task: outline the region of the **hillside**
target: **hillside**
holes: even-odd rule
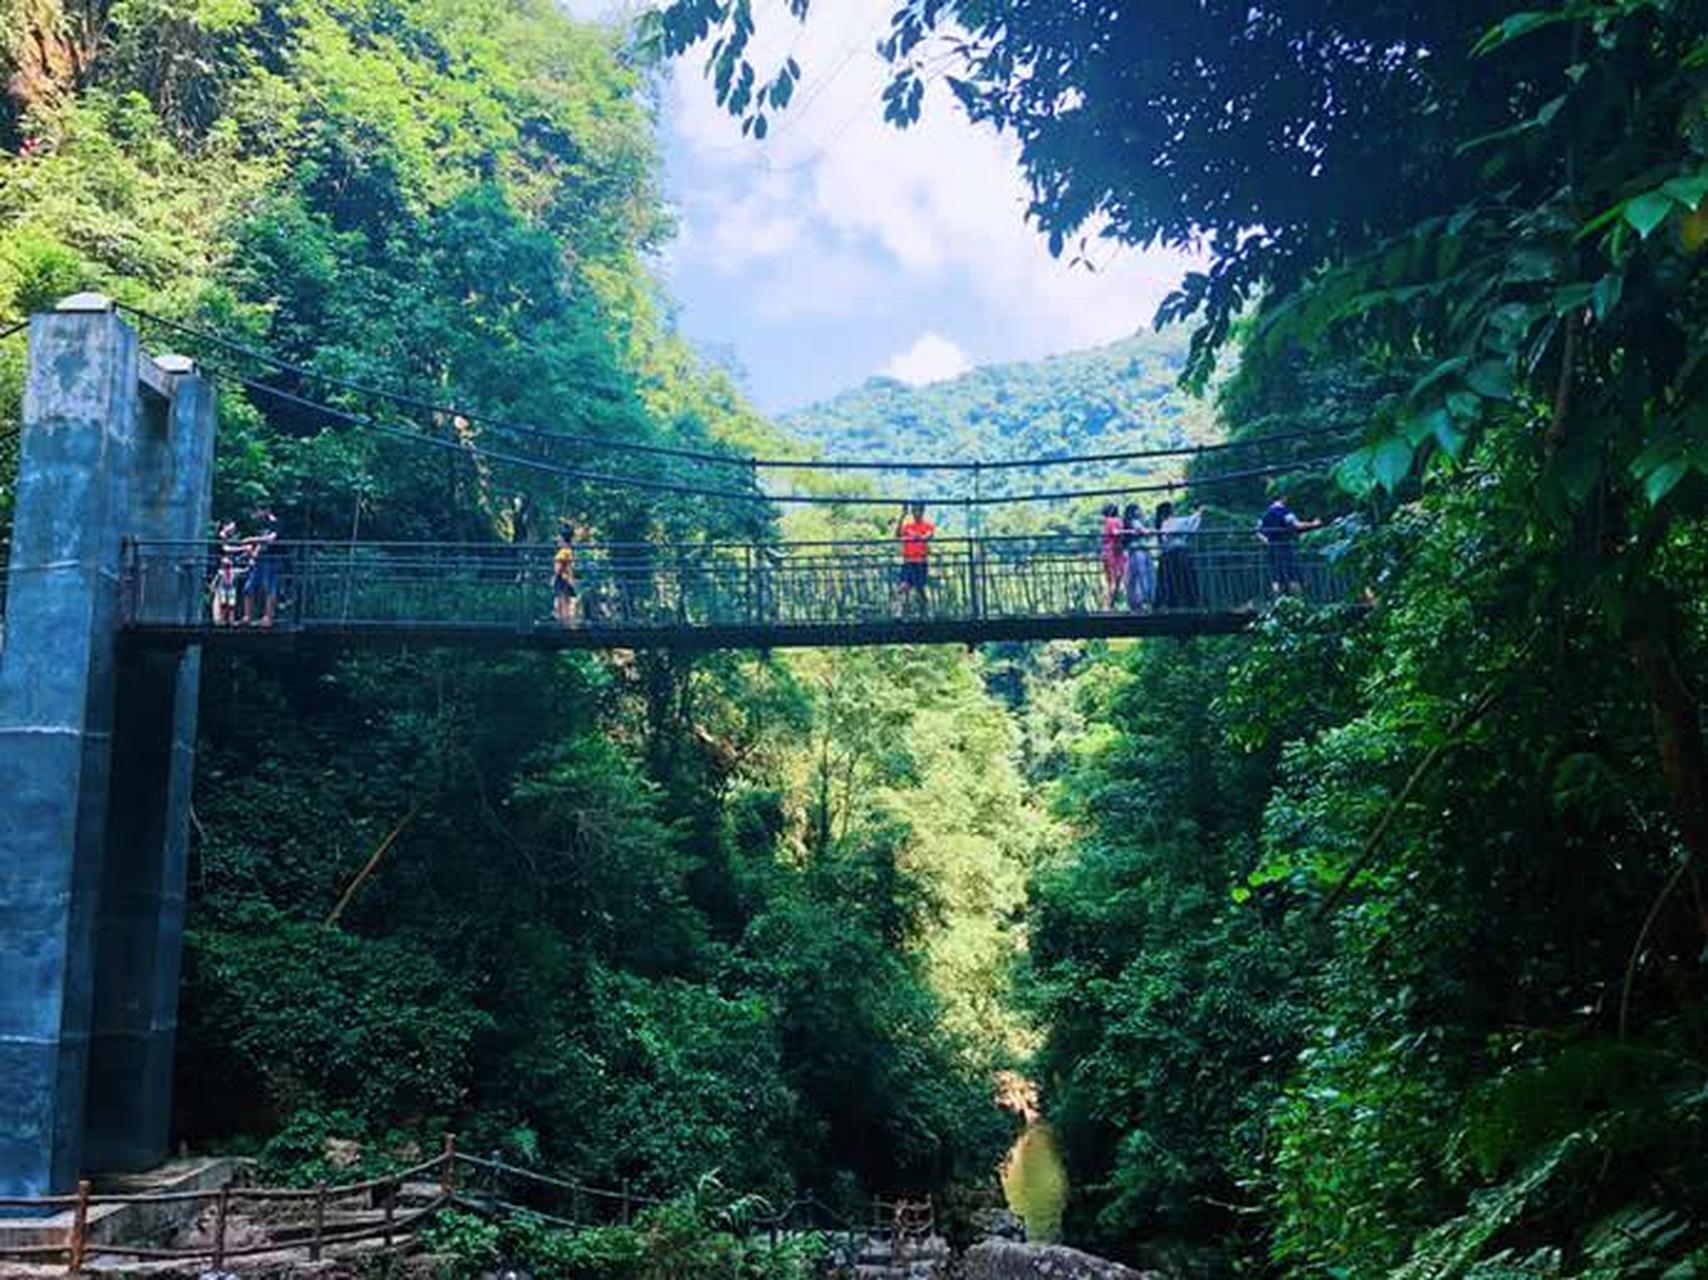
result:
[[[1001,460],[1155,448],[1208,441],[1215,433],[1213,408],[1207,400],[1193,399],[1177,385],[1191,331],[1177,327],[1158,333],[1144,333],[1109,346],[1040,361],[984,367],[949,381],[917,387],[889,378],[877,378],[829,400],[780,417],[779,426],[825,456],[866,461],[884,459]],[[1089,464],[1081,466],[1012,471],[984,477],[984,492],[1062,490],[1159,475],[1152,465]],[[930,485],[934,493],[951,488],[957,481],[952,477]]]

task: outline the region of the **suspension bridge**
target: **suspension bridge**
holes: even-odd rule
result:
[[[1352,585],[1328,555],[1292,544],[1279,562],[1251,531],[1143,533],[1130,550],[1154,558],[1158,590],[1134,607],[1111,608],[1097,536],[955,537],[933,543],[923,590],[900,593],[901,549],[894,541],[665,540],[574,547],[578,610],[562,621],[551,614],[553,548],[505,543],[272,542],[263,552],[280,572],[273,626],[235,626],[211,609],[210,586],[227,550],[210,538],[219,381],[283,403],[324,430],[363,431],[492,470],[511,467],[601,492],[621,486],[707,504],[744,504],[760,529],[779,505],[896,508],[923,495],[767,488],[769,474],[818,468],[953,474],[971,487],[922,497],[972,513],[985,507],[1177,491],[1179,482],[986,492],[987,474],[1021,464],[949,461],[877,463],[745,458],[726,451],[576,437],[317,374],[226,339],[133,311],[129,314],[248,365],[223,369],[209,356],[149,355],[120,307],[82,294],[31,320],[10,546],[0,593],[0,1198],[67,1194],[88,1170],[121,1173],[151,1169],[167,1152],[201,662],[206,649],[378,645],[737,649],[1232,633],[1264,611],[1279,571],[1310,602],[1350,602]],[[1239,443],[1025,461],[1038,470],[1224,453],[1300,443],[1297,434]],[[1303,460],[1231,467],[1191,485],[1234,483],[1314,466]],[[386,419],[303,394],[310,387],[387,403],[398,413]],[[642,457],[651,469],[601,470],[588,457]],[[711,482],[664,468],[717,469]]]
[[[1248,625],[1272,597],[1275,585],[1267,550],[1249,534],[1179,534],[1176,547],[1133,550],[1168,565],[1162,589],[1149,601],[1108,606],[1098,538],[1066,536],[955,538],[933,545],[924,589],[900,603],[898,548],[889,541],[779,542],[662,547],[644,544],[575,548],[579,609],[575,625],[565,626],[551,615],[553,548],[496,544],[279,542],[268,551],[280,566],[279,606],[271,629],[215,620],[207,587],[219,570],[220,550],[206,543],[132,540],[122,549],[118,585],[120,626],[128,638],[148,645],[250,648],[485,644],[510,647],[702,650],[993,642],[1232,633]],[[1297,595],[1324,604],[1350,600],[1347,577],[1323,553],[1296,554],[1288,575]]]

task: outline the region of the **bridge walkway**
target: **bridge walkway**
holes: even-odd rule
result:
[[[1201,533],[1152,555],[1158,594],[1137,609],[1122,600],[1107,608],[1097,537],[1055,535],[942,540],[933,547],[928,588],[919,599],[898,601],[899,554],[893,541],[581,546],[575,549],[578,625],[564,626],[552,616],[552,547],[508,544],[280,542],[281,594],[274,628],[217,624],[208,589],[222,558],[218,547],[199,543],[136,541],[126,545],[121,574],[121,627],[131,638],[154,645],[198,644],[228,647],[463,645],[559,649],[766,649],[1227,634],[1247,627],[1275,594],[1271,550],[1250,534]],[[1294,556],[1296,593],[1320,605],[1351,602],[1348,576],[1326,552],[1301,547]]]

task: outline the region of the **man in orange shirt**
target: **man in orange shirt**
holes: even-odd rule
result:
[[[896,526],[896,535],[901,542],[902,554],[901,576],[895,602],[895,612],[898,617],[904,613],[916,592],[923,606],[928,584],[929,545],[937,527],[925,518],[925,506],[921,503],[914,503],[909,507],[905,506]]]

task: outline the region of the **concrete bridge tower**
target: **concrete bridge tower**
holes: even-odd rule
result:
[[[156,1165],[167,1151],[200,654],[133,650],[120,636],[121,550],[126,537],[193,540],[205,536],[210,511],[215,409],[212,385],[184,358],[150,359],[107,299],[83,294],[30,321],[28,368],[0,663],[0,1197],[65,1192],[86,1170],[131,1171]]]

